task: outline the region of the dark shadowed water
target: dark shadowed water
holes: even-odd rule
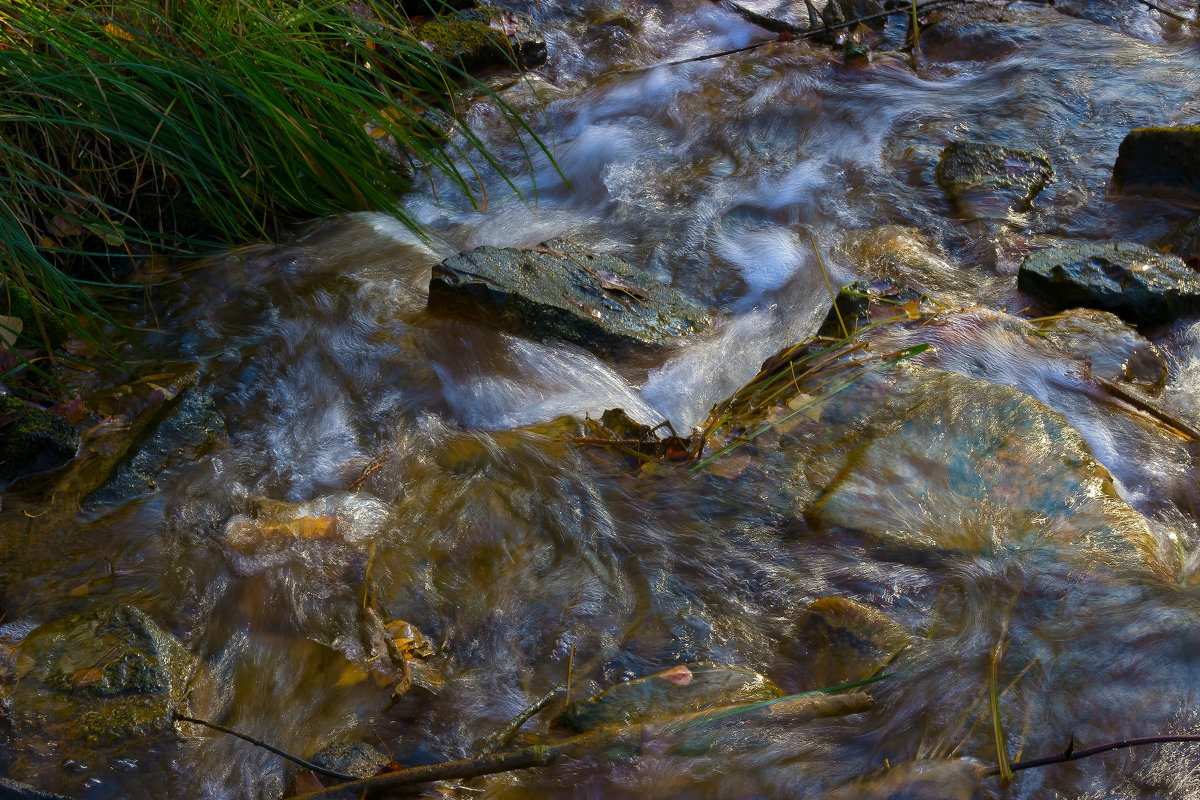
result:
[[[893,22],[869,64],[849,66],[831,48],[803,42],[773,44],[730,57],[628,73],[620,71],[745,45],[767,35],[712,2],[626,2],[631,25],[601,24],[601,4],[524,4],[549,27],[550,62],[504,92],[552,147],[561,175],[540,155],[530,161],[489,102],[475,104],[467,118],[510,168],[523,199],[485,170],[487,209],[475,210],[446,183],[414,193],[408,205],[431,232],[423,241],[387,217],[364,215],[324,222],[287,247],[257,249],[191,270],[156,295],[154,349],[168,359],[197,362],[228,428],[228,444],[163,476],[154,495],[104,514],[77,512],[78,490],[5,496],[1,632],[15,644],[34,625],[105,602],[128,602],[146,611],[208,665],[193,692],[192,709],[305,757],[334,741],[382,742],[397,762],[412,764],[465,757],[533,700],[573,672],[573,697],[683,662],[706,659],[760,670],[789,692],[814,688],[795,658],[797,619],[813,600],[835,594],[882,610],[915,637],[868,713],[789,730],[736,729],[706,753],[587,759],[441,790],[452,797],[810,797],[883,764],[950,755],[996,761],[987,696],[990,663],[1001,641],[999,704],[1010,751],[1026,759],[1135,735],[1200,732],[1200,497],[1195,446],[1097,398],[1071,367],[992,325],[960,323],[904,335],[937,344],[936,366],[1019,389],[1051,407],[1081,432],[1124,500],[1148,519],[1158,564],[1092,567],[1071,546],[1023,547],[1002,499],[973,508],[925,507],[926,517],[964,528],[962,548],[901,555],[807,523],[788,498],[788,459],[764,456],[734,477],[628,462],[563,441],[581,418],[618,405],[640,420],[689,429],[756,372],[767,355],[813,332],[831,302],[812,242],[833,286],[874,274],[860,237],[886,224],[916,228],[927,258],[909,280],[951,304],[1023,311],[1032,301],[1014,290],[1021,257],[1050,238],[1152,242],[1186,211],[1161,201],[1113,195],[1109,183],[1118,144],[1132,126],[1195,123],[1200,112],[1198,34],[1134,1],[996,7],[989,23],[927,30],[919,67],[898,52],[904,28]],[[666,356],[607,363],[573,346],[530,341],[426,312],[429,269],[444,257],[476,245],[531,246],[558,236],[629,260],[720,310],[717,331]],[[11,746],[12,775],[76,797],[280,798],[290,793],[295,767],[229,736],[132,743],[121,762],[67,762],[68,747],[33,753]],[[990,778],[982,798],[1190,798],[1200,796],[1200,749],[1167,744],[1021,774],[1009,788]],[[942,148],[963,138],[1044,150],[1057,174],[1029,211],[982,223],[958,217],[933,178]],[[1150,334],[1170,360],[1162,406],[1200,426],[1200,322],[1186,320]],[[392,677],[373,669],[381,624],[407,620],[439,647],[404,700],[388,709]]]

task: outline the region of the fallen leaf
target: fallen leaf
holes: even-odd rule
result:
[[[102,672],[98,669],[77,670],[72,676],[72,690],[76,691],[103,680],[104,676]]]
[[[23,329],[23,322],[20,318],[11,316],[0,315],[0,338],[7,347],[12,347]]]
[[[90,412],[84,403],[79,393],[69,402],[51,407],[46,409],[51,413],[58,415],[73,423],[77,423],[89,416]]]

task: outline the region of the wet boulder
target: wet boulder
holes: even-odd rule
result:
[[[65,734],[91,745],[128,737],[158,734],[170,728],[172,710],[185,708],[186,696],[197,662],[182,646],[143,612],[132,606],[115,606],[84,612],[37,627],[22,642],[17,662],[17,681],[11,697],[12,722],[19,735],[46,725],[54,727],[69,721]]]
[[[826,688],[862,680],[875,674],[911,642],[909,635],[879,610],[839,597],[824,597],[811,604],[800,621],[796,637],[798,661],[807,665],[812,689]]]
[[[983,219],[1004,218],[1010,210],[1023,211],[1029,208],[1033,200],[1055,176],[1049,157],[1039,151],[1019,149],[993,144],[965,142],[956,142],[945,147],[935,171],[936,180],[959,212],[969,218]]]
[[[1131,383],[1152,396],[1161,393],[1168,376],[1167,360],[1154,344],[1111,313],[1092,309],[1076,308],[1037,321],[1037,326],[1043,337],[1071,357],[1086,362],[1093,375],[1104,380]]]
[[[781,697],[784,692],[764,676],[751,670],[703,662],[677,666],[653,675],[617,684],[597,695],[569,704],[553,723],[558,727],[581,732],[608,726],[626,726],[728,706],[754,703]]]
[[[878,552],[900,560],[935,558],[946,552],[1036,547],[1057,550],[1089,567],[1101,565],[1162,571],[1156,544],[1145,519],[1120,499],[1109,472],[1095,460],[1083,436],[1052,409],[1013,388],[909,363],[864,376],[812,408],[813,417],[796,417],[803,446],[787,450],[795,465],[787,489],[799,509],[815,529],[854,532]]]
[[[17,479],[63,467],[75,457],[80,445],[80,437],[71,424],[62,417],[31,405],[11,396],[0,396],[0,485]]]
[[[83,507],[89,509],[128,502],[157,490],[157,477],[167,469],[196,459],[225,436],[224,422],[209,393],[193,385],[148,414],[149,418],[142,423],[140,441],[134,440],[127,455],[117,463],[105,483],[83,500]]]
[[[1025,257],[1018,274],[1018,288],[1057,308],[1080,306],[1109,311],[1134,324],[1152,326],[1172,322],[1177,316],[1200,313],[1200,276],[1176,256],[1160,253],[1140,245],[1130,243],[1098,244],[1084,243],[1048,248],[1031,253]]]
[[[837,788],[823,796],[823,800],[940,800],[973,800],[983,777],[983,767],[978,761],[958,760],[909,761],[896,764],[880,774],[869,776]]]
[[[632,265],[614,257],[542,247],[528,249],[481,247],[450,258],[434,267],[429,290],[429,308],[433,312],[460,316],[535,339],[558,339],[576,344],[605,357],[631,349],[660,349],[674,345],[679,338],[705,330],[710,324],[710,312]]]
[[[444,16],[429,20],[417,26],[412,35],[434,55],[445,61],[458,64],[468,73],[497,67],[511,67],[532,68],[546,62],[547,48],[544,35],[537,23],[528,15],[487,6],[463,9],[452,16]]]
[[[1113,183],[1121,193],[1162,196],[1194,203],[1200,201],[1200,126],[1152,127],[1133,129],[1120,144],[1113,170]]]

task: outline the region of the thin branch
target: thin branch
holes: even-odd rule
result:
[[[173,718],[178,721],[187,722],[203,726],[234,736],[273,753],[306,768],[342,781],[356,781],[358,777],[339,772],[321,767],[255,738],[218,724],[201,719],[186,716],[176,713]]]
[[[1073,750],[1073,743],[1063,754],[1009,764],[1009,769],[1013,772],[1081,759],[1113,750],[1153,744],[1189,742],[1200,742],[1200,735],[1162,735],[1128,739],[1110,742],[1082,750]],[[993,777],[1001,774],[1001,768],[997,765],[982,771],[982,777]]]
[[[293,797],[288,800],[325,800],[348,792],[357,796],[383,789],[394,789],[439,781],[469,778],[526,768],[545,766],[561,758],[571,758],[618,749],[636,749],[645,741],[659,736],[676,737],[686,730],[700,725],[719,724],[731,717],[746,715],[756,723],[792,726],[816,719],[862,712],[872,708],[871,697],[860,692],[843,695],[829,695],[822,692],[788,696],[754,704],[722,707],[691,713],[661,721],[617,727],[604,727],[552,745],[536,745],[508,755],[479,757],[385,773]]]
[[[524,724],[553,700],[560,693],[564,691],[565,686],[561,685],[555,687],[535,701],[494,734],[487,739],[479,752],[477,757],[485,757],[493,755],[507,744]]]
[[[800,29],[800,33],[793,33],[789,30],[783,31],[780,35],[741,47],[688,58],[618,71],[613,74],[638,74],[662,67],[667,67],[703,61],[753,50],[772,43],[811,38],[828,32],[852,27],[860,24],[877,21],[899,14],[911,13],[911,7],[903,7],[849,20],[845,22],[813,29]],[[917,7],[917,11],[921,12],[935,10],[971,0],[931,0]]]

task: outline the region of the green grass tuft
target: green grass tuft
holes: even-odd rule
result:
[[[459,170],[468,149],[499,169],[478,138],[464,126],[451,122],[458,136],[448,137],[426,118],[429,111],[453,121],[453,95],[465,86],[487,92],[457,65],[437,60],[413,34],[405,12],[391,3],[289,0],[136,0],[120,3],[43,0],[6,5],[0,12],[0,87],[6,100],[0,115],[0,274],[0,315],[6,298],[23,295],[40,319],[58,318],[69,330],[115,356],[105,332],[113,322],[100,300],[122,265],[141,256],[205,252],[233,242],[274,237],[289,223],[350,211],[388,211],[415,229],[399,200],[429,169],[445,174],[474,202],[479,178]],[[25,327],[17,344],[52,351],[54,337],[44,321]],[[516,113],[501,102],[508,123],[546,150]]]

